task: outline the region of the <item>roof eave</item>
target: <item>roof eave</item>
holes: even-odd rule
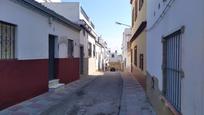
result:
[[[38,10],[54,18],[55,19],[56,19],[61,22],[62,22],[67,25],[73,28],[74,29],[78,30],[79,31],[81,30],[80,26],[74,23],[62,16],[53,11],[54,10],[49,9],[41,4],[33,0],[15,0],[18,2],[22,4],[24,4],[29,5]]]

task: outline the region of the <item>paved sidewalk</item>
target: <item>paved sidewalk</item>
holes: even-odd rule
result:
[[[54,92],[49,92],[34,98],[13,106],[2,111],[0,111],[0,115],[39,115],[43,114],[44,115],[119,115],[156,115],[147,98],[143,89],[136,79],[130,74],[126,73],[108,72],[103,75],[99,75],[98,77],[90,77],[81,79],[66,85],[64,89]]]
[[[148,100],[143,89],[136,79],[130,74],[126,73],[121,73],[121,76],[123,80],[123,91],[121,101],[120,115],[156,115],[156,114]]]
[[[54,91],[46,93],[31,99],[23,102],[19,104],[12,106],[4,110],[0,111],[0,115],[38,115],[42,113],[42,112],[46,110],[50,107],[56,105],[62,101],[62,100],[75,92],[76,92],[90,83],[97,79],[97,77],[90,77],[88,78],[84,78],[73,82],[66,85],[64,89],[59,91],[54,92]]]

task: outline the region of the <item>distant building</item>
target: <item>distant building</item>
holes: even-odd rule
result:
[[[117,51],[116,49],[116,51],[112,53],[110,51],[109,54],[108,68],[108,70],[115,69],[117,71],[121,71],[122,69],[122,55],[119,55]]]
[[[131,29],[130,28],[126,28],[123,33],[122,49],[122,53],[123,61],[122,59],[123,69],[124,71],[131,72],[131,54],[130,43],[131,33]]]
[[[106,62],[107,58],[107,52],[106,54],[107,48],[107,44],[100,36],[96,41],[96,70],[99,71],[105,71]]]
[[[147,31],[147,72],[149,73],[148,77],[148,94],[154,106],[158,112],[162,115],[172,114],[191,115],[204,115],[204,70],[203,72],[204,64],[204,23],[203,25],[204,19],[204,5],[204,0],[196,0],[196,2],[192,0],[148,0],[148,15],[147,22],[148,20]]]

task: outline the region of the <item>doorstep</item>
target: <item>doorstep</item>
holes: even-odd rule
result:
[[[59,79],[53,79],[55,80],[50,80],[49,83],[49,92],[55,91],[59,91],[64,89],[65,85],[66,84],[60,83],[59,84]]]

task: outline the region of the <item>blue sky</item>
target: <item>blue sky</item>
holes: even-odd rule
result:
[[[83,8],[87,14],[91,19],[95,26],[96,30],[98,34],[102,35],[103,39],[104,39],[107,41],[109,49],[110,47],[112,51],[117,50],[120,52],[121,48],[122,40],[122,34],[125,27],[125,26],[116,25],[115,22],[117,21],[130,25],[131,19],[131,9],[130,5],[129,0],[61,0],[64,2],[80,2]]]

